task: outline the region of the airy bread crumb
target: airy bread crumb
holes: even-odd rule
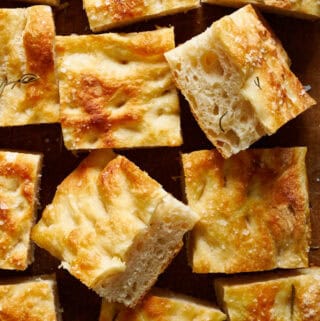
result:
[[[282,46],[269,29],[259,17],[251,5],[249,5],[215,22],[204,32],[165,54],[173,73],[177,85],[189,102],[194,116],[207,137],[226,158],[247,148],[262,136],[273,134],[284,124],[308,108],[316,103],[306,92],[303,86],[290,70],[288,64],[289,60]]]
[[[36,244],[45,249],[62,261],[62,267],[66,268],[69,272],[110,302],[118,302],[133,307],[155,282],[159,274],[164,270],[182,246],[183,235],[193,227],[199,217],[192,210],[169,194],[154,180],[123,156],[117,156],[108,150],[94,151],[62,182],[58,188],[52,203],[46,207],[41,219],[33,229],[32,237]]]

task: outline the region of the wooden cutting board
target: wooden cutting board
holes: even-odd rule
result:
[[[54,124],[7,128],[0,128],[0,149],[14,149],[43,152],[45,156],[41,183],[39,217],[44,207],[52,200],[56,188],[63,178],[75,168],[85,154],[74,155],[64,148],[60,125]],[[284,126],[274,135],[261,139],[253,147],[298,146],[308,146],[307,163],[313,232],[312,239],[313,248],[310,254],[310,264],[320,265],[320,249],[316,249],[320,244],[320,104],[318,104]],[[179,148],[157,148],[120,151],[162,184],[166,190],[182,200],[180,173],[181,169],[179,158],[180,153],[212,148],[212,144],[206,138],[199,128],[191,114],[188,105],[181,95],[181,116],[184,145]],[[312,86],[310,93],[320,103],[320,21],[314,22],[268,14],[263,14],[282,42],[292,61],[292,68],[303,84]],[[58,268],[59,262],[44,251],[37,248],[35,254],[35,261],[25,272],[0,271],[0,280],[9,276],[36,275],[50,273],[57,273],[60,302],[64,312],[63,321],[98,321],[100,298],[65,271]],[[231,12],[235,9],[204,5],[200,9],[177,15],[156,19],[115,30],[124,32],[150,30],[158,26],[175,26],[176,45],[205,30],[214,21]],[[157,286],[166,288],[186,294],[209,300],[215,300],[212,285],[214,275],[193,275],[186,262],[185,250],[183,250],[160,277]],[[67,35],[73,33],[88,34],[90,31],[81,0],[71,0],[62,8],[54,10],[57,35]],[[0,7],[12,7],[23,6],[22,2],[0,0]]]

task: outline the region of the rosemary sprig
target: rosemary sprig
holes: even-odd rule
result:
[[[224,132],[225,132],[225,131],[222,126],[222,121],[224,117],[225,117],[228,112],[227,110],[220,118],[219,121],[219,126],[221,131]]]
[[[261,86],[259,77],[258,76],[254,79],[254,83],[261,91],[262,87]]]
[[[35,74],[31,73],[25,73],[27,74],[23,74],[19,79],[11,81],[8,81],[7,76],[4,77],[0,82],[0,97],[1,97],[6,87],[10,86],[11,84],[11,89],[12,89],[18,84],[27,84],[38,80],[39,78],[40,77]]]

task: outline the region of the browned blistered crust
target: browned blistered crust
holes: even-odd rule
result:
[[[41,163],[41,155],[20,153],[4,151],[0,151],[0,268],[5,269],[11,269],[24,270],[33,259],[32,248],[30,242],[30,231],[34,221],[34,217],[36,209],[36,201],[40,167]]]
[[[220,5],[234,6],[237,7],[246,4],[250,3],[262,9],[273,12],[290,15],[303,18],[320,18],[320,5],[319,1],[315,0],[202,0],[202,2]]]
[[[175,79],[176,83],[190,104],[191,110],[200,126],[208,138],[222,154],[226,158],[247,148],[257,140],[266,134],[271,135],[287,122],[317,103],[307,94],[303,86],[290,70],[288,57],[283,47],[268,26],[251,5],[247,5],[231,14],[223,17],[212,24],[207,30],[165,54]]]
[[[314,321],[318,321],[320,309],[319,303],[320,295],[320,268],[314,268],[300,269],[283,273],[265,273],[257,275],[237,276],[226,278],[220,278],[215,280],[215,287],[218,300],[224,311],[228,314],[230,321],[251,321],[260,320],[264,321],[277,320]]]
[[[230,59],[245,81],[241,90],[241,94],[250,101],[259,120],[267,134],[272,134],[287,122],[301,113],[316,103],[314,99],[307,94],[302,84],[289,68],[287,62],[287,56],[281,44],[277,39],[273,39],[273,34],[264,23],[252,6],[248,5],[232,15],[224,17],[212,25],[212,29],[215,33],[213,40],[217,41],[217,45]],[[256,85],[258,78],[260,84]]]
[[[0,106],[1,110],[0,121],[0,126],[8,126],[57,122],[59,109],[58,102],[58,89],[55,75],[54,50],[55,28],[50,6],[33,6],[25,9],[0,9],[0,26],[2,30],[0,37],[1,46],[0,53],[0,81],[3,82],[6,78],[8,82],[20,79],[23,75],[30,74],[34,75],[37,79],[32,82],[24,84],[17,84],[13,87],[9,85],[5,87],[0,97]]]
[[[306,267],[308,263],[308,245],[310,236],[309,211],[305,163],[306,148],[280,148],[244,151],[226,160],[215,150],[205,150],[182,155],[185,178],[186,192],[189,206],[202,217],[191,233],[189,245],[190,263],[194,272],[201,273],[219,272],[228,273],[268,270],[276,268],[291,268]]]
[[[204,320],[217,321],[222,321],[226,319],[226,315],[215,307],[213,304],[189,297],[157,289],[148,293],[137,307],[133,309],[123,308],[125,307],[115,304],[111,304],[104,300],[102,302],[99,321],[135,321],[139,320],[150,321],[172,321],[176,320],[183,321]]]
[[[121,276],[134,268],[130,264],[140,265],[135,259],[140,249],[148,248],[145,240],[157,236],[157,227],[170,227],[176,234],[190,230],[198,219],[197,215],[162,189],[160,185],[123,156],[116,156],[109,150],[98,150],[92,152],[59,186],[52,203],[46,207],[41,219],[32,230],[32,238],[39,246],[44,248],[62,261],[62,266],[89,287],[101,294],[103,290],[103,283],[106,289],[111,280]],[[182,244],[182,234],[180,240],[174,243],[175,247],[168,253],[173,255],[179,250]],[[159,259],[159,266],[165,268],[168,262]],[[151,273],[153,278],[149,287],[155,282],[157,275]],[[149,255],[153,256],[152,249],[149,249]]]
[[[44,279],[40,278],[36,278],[27,280],[20,280],[18,279],[13,283],[0,284],[0,321],[56,321],[60,320],[58,317],[58,306],[56,311],[55,303],[56,299],[55,297],[56,285],[54,278],[45,277]]]
[[[58,6],[60,4],[60,0],[15,0],[18,1],[25,2],[35,4],[41,5],[42,3],[43,5]]]
[[[95,32],[106,30],[111,28],[128,24],[141,20],[153,17],[166,15],[189,10],[200,6],[200,0],[151,0],[147,1],[141,0],[121,0],[123,1],[113,0],[104,1],[96,0],[85,0],[84,5],[88,18],[91,30]]]
[[[61,121],[65,144],[68,149],[79,149],[112,148],[147,146],[176,146],[182,143],[180,130],[179,107],[178,99],[169,68],[163,56],[164,52],[174,47],[174,40],[173,29],[161,29],[155,31],[129,34],[113,34],[57,37],[56,49],[57,53],[60,85]],[[91,55],[94,49],[96,55]]]

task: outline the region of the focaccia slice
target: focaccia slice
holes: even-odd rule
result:
[[[146,295],[140,304],[134,309],[129,309],[110,303],[103,299],[101,308],[99,321],[134,321],[138,320],[151,321],[159,321],[163,320],[168,321],[195,321],[221,321],[226,320],[226,315],[212,304],[196,299],[182,295],[169,292],[158,289]]]
[[[33,154],[4,151],[0,151],[0,269],[8,269],[25,270],[29,264],[33,261],[33,248],[31,244],[30,236],[31,228],[35,220],[37,194],[40,177],[42,155],[38,154]]]
[[[320,321],[320,268],[310,268],[299,271],[291,271],[279,274],[271,273],[263,274],[256,276],[240,276],[229,278],[222,278],[215,280],[215,288],[219,303],[222,308],[228,315],[230,321],[251,321],[262,320],[285,321],[289,320],[294,321]]]
[[[61,321],[58,305],[58,299],[56,289],[56,282],[54,277],[50,276],[44,276],[40,277],[36,277],[28,279],[17,279],[12,282],[2,282],[0,285],[0,321],[25,321],[29,320],[36,321]]]
[[[215,22],[204,32],[165,54],[172,70],[177,85],[189,102],[195,118],[208,138],[225,157],[229,157],[234,154],[249,147],[255,141],[266,134],[270,135],[276,132],[280,127],[316,102],[307,94],[302,85],[288,67],[288,58],[282,46],[269,29],[258,16],[252,6],[248,5],[230,15],[226,16]]]
[[[320,2],[316,0],[261,0],[201,0],[202,2],[207,3],[219,5],[223,5],[235,7],[239,7],[246,4],[250,3],[255,5],[263,10],[284,14],[290,15],[303,18],[320,18]]]
[[[200,220],[190,234],[189,245],[189,261],[194,273],[233,273],[269,270],[277,268],[296,268],[308,266],[308,257],[310,233],[308,191],[305,162],[306,148],[301,147],[250,150],[244,151],[228,159],[224,159],[217,150],[204,150],[182,155],[186,193],[189,206],[200,215]]]
[[[155,17],[163,16],[185,11],[196,8],[200,6],[200,0],[150,0],[146,1],[142,0],[122,0],[124,1],[112,0],[107,1],[99,0],[83,0],[84,4],[84,8],[88,17],[90,28],[93,32],[103,31],[115,27],[126,25],[135,22]]]
[[[163,56],[164,52],[174,47],[174,38],[173,29],[166,28],[158,30],[138,33],[125,34],[77,35],[57,37],[56,45],[58,64],[61,111],[60,113],[64,142],[68,149],[85,149],[163,146],[177,146],[182,144],[178,98],[169,67]]]
[[[320,321],[320,267],[313,267],[311,268],[298,270],[302,276],[294,283],[294,321]]]
[[[198,219],[197,215],[188,207],[163,190],[161,186],[135,165],[123,156],[115,156],[111,151],[105,150],[93,151],[60,185],[51,204],[47,206],[41,219],[33,229],[32,238],[39,246],[47,250],[62,261],[62,266],[86,285],[111,302],[119,302],[129,306],[134,306],[155,281],[181,247],[183,234],[191,229]]]
[[[15,1],[28,3],[37,4],[43,4],[53,6],[58,6],[60,4],[60,0],[15,0]]]
[[[59,104],[58,89],[56,81],[54,57],[54,48],[55,28],[51,8],[48,6],[33,6],[28,8],[8,9],[0,9],[0,98],[0,126],[11,126],[42,123],[49,123],[58,122],[59,116]]]

